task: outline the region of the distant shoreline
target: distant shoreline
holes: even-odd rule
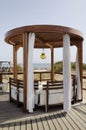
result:
[[[36,71],[36,69],[38,70],[42,69],[41,70],[43,69],[48,70],[50,70],[51,66],[51,64],[49,63],[33,63],[33,66]]]
[[[49,63],[33,63],[33,66],[34,70],[50,70],[51,68],[51,64]],[[23,64],[21,63],[18,64],[22,67],[23,67]]]

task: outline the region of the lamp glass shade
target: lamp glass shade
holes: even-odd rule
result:
[[[46,59],[46,55],[43,51],[43,53],[41,53],[40,58],[42,59]]]

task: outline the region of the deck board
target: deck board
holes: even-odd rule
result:
[[[20,122],[16,122],[15,124],[14,122],[14,129],[16,130],[20,130],[21,126],[21,123]]]
[[[71,117],[68,113],[65,118],[66,118],[73,129],[74,130],[81,130],[79,128],[74,121],[74,119],[73,121]]]
[[[81,129],[86,130],[86,125],[82,119],[78,116],[77,115],[74,111],[71,111],[72,117],[73,115],[77,123],[80,128]]]
[[[47,113],[46,114],[44,110],[36,111],[32,114],[25,113],[23,112],[21,106],[20,108],[16,107],[16,105],[12,103],[11,103],[7,100],[6,95],[2,95],[4,96],[4,98],[3,100],[0,94],[0,130],[41,130],[39,129],[44,130],[86,130],[86,103],[82,103],[74,106],[73,105],[71,111],[67,113],[65,113],[62,109],[58,110],[51,110]],[[6,97],[6,101],[5,99]]]
[[[77,118],[75,114],[72,113],[72,109],[71,112],[69,114],[72,119],[80,130],[86,130],[82,125],[79,120],[79,118]]]
[[[31,130],[32,129],[31,125],[31,121],[30,120],[26,120],[26,128],[27,126],[26,130]]]
[[[54,116],[54,114],[50,115],[50,117],[54,125],[55,129],[61,130],[61,128],[57,120]]]
[[[26,127],[26,121],[25,120],[21,122],[21,130],[26,130],[27,125]]]
[[[46,116],[46,119],[50,129],[53,130],[55,130],[54,124],[53,123],[50,117],[51,116]]]
[[[37,125],[39,130],[44,130],[43,124],[40,117],[39,117],[35,120],[37,120]]]
[[[37,124],[37,122],[35,118],[31,121],[32,123],[32,130],[37,130],[38,129]]]
[[[86,115],[84,116],[83,116],[78,112],[76,111],[78,110],[73,109],[73,111],[76,115],[77,114],[78,117],[85,123],[86,123]],[[86,127],[86,124],[85,125]]]
[[[60,126],[62,130],[67,130],[67,128],[64,123],[62,119],[61,114],[57,113],[58,114],[54,114],[54,116],[57,120],[58,121]]]
[[[44,115],[41,119],[41,122],[42,120],[44,130],[49,130],[49,124],[48,124],[45,116]]]
[[[9,130],[14,130],[14,124],[15,123],[9,125]]]
[[[9,130],[9,125],[3,125],[2,128],[4,130]]]
[[[62,116],[62,119],[64,123],[67,128],[67,129],[72,130],[73,130],[73,128],[71,124],[69,122],[66,117],[66,113],[65,115],[65,117],[63,113],[64,112],[60,112]]]

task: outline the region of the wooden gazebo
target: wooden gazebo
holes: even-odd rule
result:
[[[27,87],[28,87],[27,83],[28,77],[27,79],[28,65],[28,61],[30,53],[28,56],[28,47],[30,43],[29,38],[28,40],[28,35],[33,33],[35,34],[34,47],[35,48],[50,48],[51,50],[51,80],[53,80],[54,70],[54,64],[53,66],[54,58],[54,48],[59,48],[64,46],[65,41],[67,41],[68,45],[70,42],[70,46],[75,46],[77,47],[78,55],[79,71],[80,77],[81,89],[82,87],[82,65],[83,55],[82,57],[83,52],[82,48],[83,36],[81,32],[75,29],[67,27],[60,26],[54,25],[32,25],[30,26],[26,26],[13,29],[7,32],[5,36],[5,41],[9,44],[13,45],[13,53],[14,71],[14,78],[17,78],[17,50],[21,47],[23,47],[23,58],[24,76],[24,109],[26,112],[27,102]],[[65,61],[64,59],[64,66],[66,66]],[[66,51],[66,55],[67,57],[67,53]],[[66,71],[63,72],[66,73]],[[66,39],[67,38],[69,39]],[[66,78],[65,79],[66,81]],[[81,98],[82,100],[82,97]]]

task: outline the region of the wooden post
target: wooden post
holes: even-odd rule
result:
[[[19,80],[16,80],[17,87],[16,85],[17,91],[17,107],[19,107]]]
[[[80,76],[81,88],[81,99],[83,99],[82,89],[83,85],[82,79],[83,73],[83,57],[82,59],[83,55],[82,42],[79,42],[77,49],[78,47],[78,55],[79,67]]]
[[[48,107],[49,101],[49,82],[47,81],[46,94],[46,112],[48,112],[48,109],[49,105]]]
[[[14,65],[13,69],[14,67],[14,79],[17,79],[17,50],[16,46],[13,46],[13,64],[14,62],[13,67]]]
[[[23,76],[24,84],[24,96],[23,94],[24,100],[24,112],[26,112],[27,104],[27,71],[28,57],[28,33],[23,33],[23,65],[24,77]]]
[[[51,48],[51,79],[53,82],[54,78],[54,50],[52,46]]]
[[[10,91],[9,95],[10,101],[11,103],[11,78],[9,78],[9,87]]]
[[[53,46],[47,43],[46,45],[49,47],[50,47],[51,51],[51,81],[55,80],[54,79],[54,50]]]
[[[2,84],[2,74],[0,74],[0,84]]]

